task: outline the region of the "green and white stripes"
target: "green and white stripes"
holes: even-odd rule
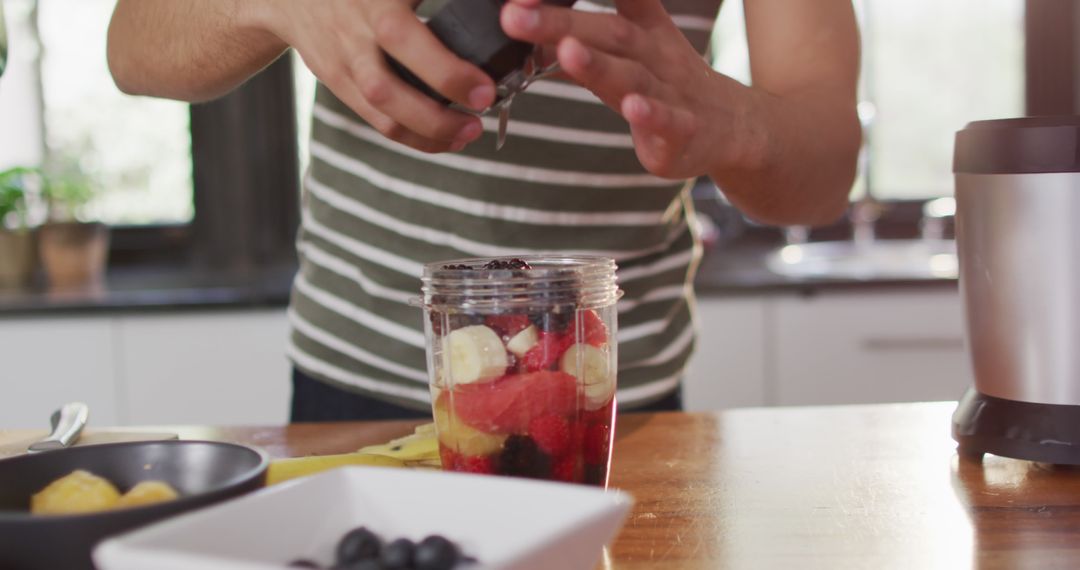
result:
[[[484,117],[485,135],[461,153],[431,155],[383,139],[320,84],[316,95],[310,165],[304,186],[302,225],[297,245],[301,262],[289,314],[292,330],[288,354],[304,372],[346,389],[371,394],[409,407],[424,408],[429,400],[421,311],[408,302],[419,294],[421,265],[440,259],[560,252],[602,255],[618,260],[620,285],[626,293],[619,305],[619,399],[626,408],[662,397],[677,385],[694,345],[691,280],[700,252],[694,234],[688,184],[654,177],[638,164],[625,122],[588,91],[570,84],[544,79],[517,98],[505,148],[494,152],[494,120]],[[718,1],[672,0],[665,4],[692,44],[704,52]],[[576,9],[611,12],[611,1],[580,0]]]

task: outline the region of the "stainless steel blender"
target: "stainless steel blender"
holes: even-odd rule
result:
[[[960,285],[966,317],[966,338],[976,382],[962,398],[953,416],[953,435],[962,454],[977,456],[987,453],[1042,462],[1080,465],[1080,222],[1080,116],[1022,118],[973,122],[957,133],[954,152]]]

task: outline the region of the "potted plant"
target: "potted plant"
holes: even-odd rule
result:
[[[46,200],[48,209],[47,221],[40,227],[38,240],[41,259],[50,287],[54,289],[92,288],[103,284],[109,244],[109,229],[105,224],[85,221],[87,205],[95,195],[95,184],[84,174],[75,168],[48,171],[43,175],[42,194]]]
[[[33,273],[34,265],[34,256],[33,237],[27,221],[27,189],[28,179],[35,174],[31,168],[16,167],[0,172],[0,288],[15,288],[27,285]]]

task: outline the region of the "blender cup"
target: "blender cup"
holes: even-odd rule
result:
[[[428,365],[435,423],[444,470],[515,476],[607,486],[614,424],[617,355],[615,302],[622,295],[616,284],[615,263],[610,258],[535,256],[519,258],[453,260],[425,265],[422,281]]]

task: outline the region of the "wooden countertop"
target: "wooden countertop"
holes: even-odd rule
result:
[[[1080,470],[987,456],[982,462],[958,458],[949,434],[952,403],[758,409],[707,413],[628,414],[619,418],[611,484],[633,494],[638,502],[602,567],[620,569],[774,568],[973,569],[1080,567]],[[259,445],[278,457],[344,452],[408,433],[416,422],[299,424],[287,427],[235,428],[179,428],[181,438],[223,439]]]

